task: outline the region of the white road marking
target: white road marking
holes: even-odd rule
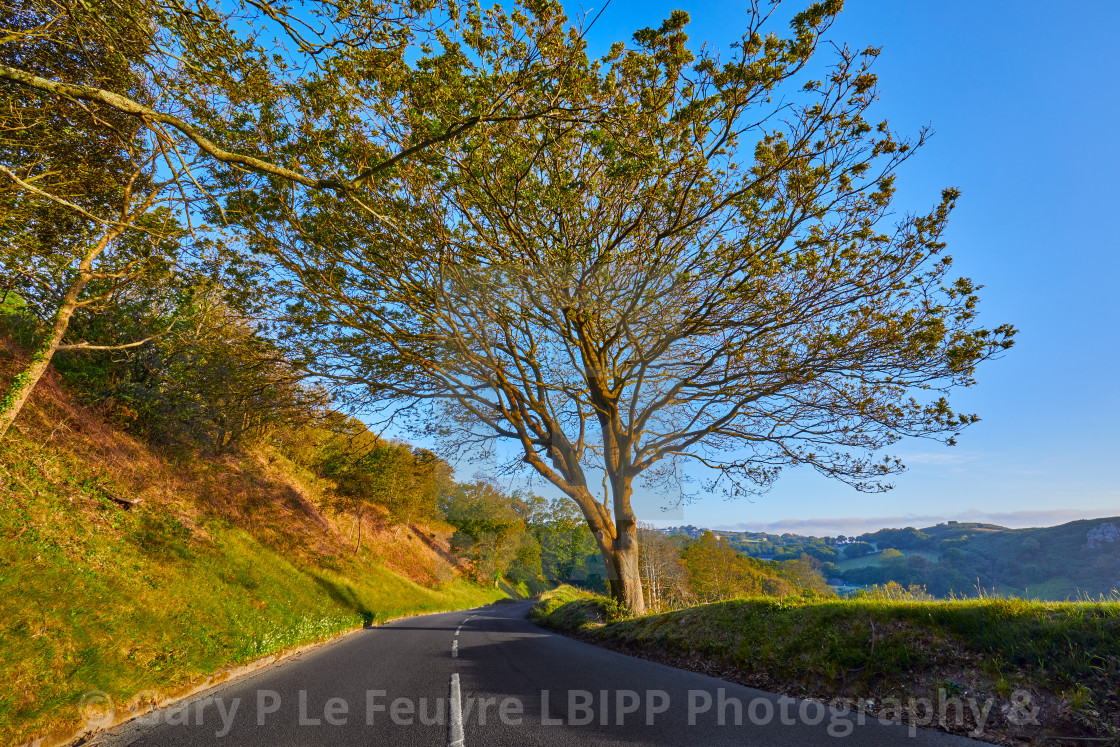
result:
[[[453,673],[450,680],[450,709],[448,747],[464,747],[464,738],[459,677],[458,673]]]
[[[458,658],[458,643],[455,639],[452,644],[451,654],[453,658]]]

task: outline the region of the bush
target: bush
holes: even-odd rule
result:
[[[858,542],[846,546],[844,550],[844,556],[849,559],[864,556],[874,552],[873,546],[865,542]]]
[[[580,590],[567,585],[562,585],[555,590],[543,594],[530,610],[529,615],[530,619],[539,624],[564,630],[581,630],[619,621],[630,618],[627,609],[611,598]]]

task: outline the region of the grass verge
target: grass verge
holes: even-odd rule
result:
[[[538,624],[628,653],[771,691],[831,701],[839,697],[870,713],[921,724],[926,712],[906,705],[924,698],[935,704],[954,697],[993,705],[979,738],[1003,744],[1054,743],[1054,738],[1120,739],[1120,603],[1042,603],[1011,599],[924,602],[908,601],[765,598],[743,599],[628,619],[610,602],[567,587],[543,596],[529,615]],[[978,727],[968,708],[958,725],[954,709],[941,728],[965,735]],[[926,725],[938,727],[939,716]]]

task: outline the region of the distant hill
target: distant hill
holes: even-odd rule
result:
[[[821,562],[825,577],[851,585],[883,584],[892,580],[904,585],[921,584],[933,595],[976,595],[978,591],[1049,600],[1108,595],[1120,588],[1120,516],[1076,521],[1053,527],[1012,529],[992,524],[952,521],[925,528],[888,528],[854,537],[816,537],[787,534],[715,531],[742,554],[760,558],[781,560],[808,554]],[[670,528],[670,533],[693,534],[695,527]]]

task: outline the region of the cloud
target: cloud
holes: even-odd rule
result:
[[[764,532],[772,534],[789,533],[814,536],[857,535],[885,528],[899,528],[909,526],[921,528],[952,520],[956,521],[989,523],[1011,528],[1051,526],[1081,519],[1102,518],[1103,509],[1074,509],[1028,510],[1004,512],[985,512],[974,509],[951,515],[912,515],[900,516],[817,518],[799,519],[793,518],[771,522],[744,522],[713,527],[718,530]]]

